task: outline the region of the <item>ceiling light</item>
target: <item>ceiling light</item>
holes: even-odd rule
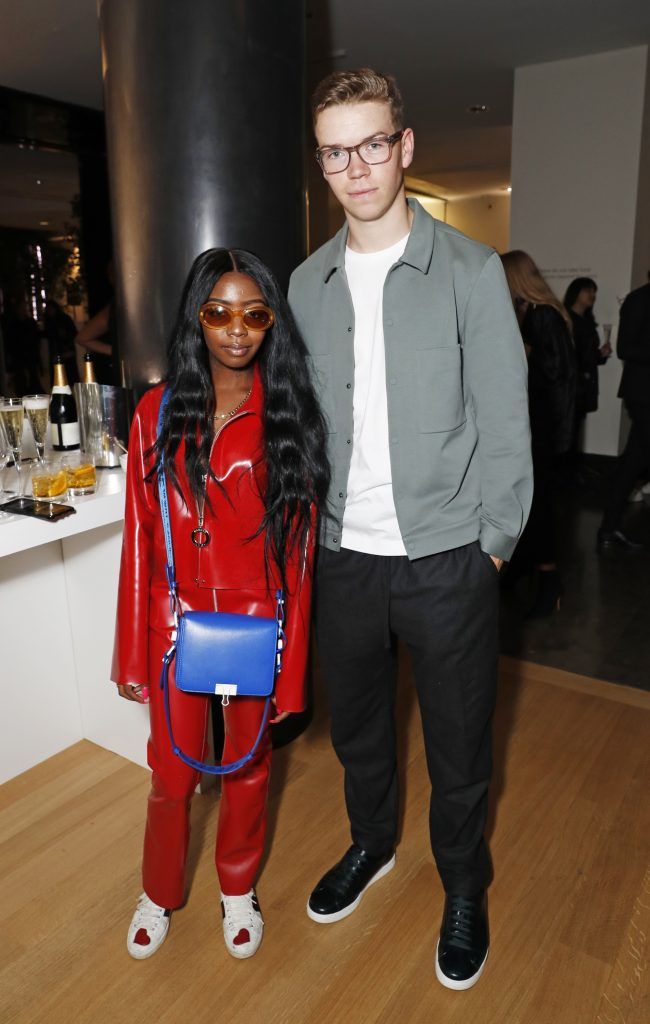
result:
[[[49,224],[49,220],[42,220],[39,222],[41,226],[48,226]]]
[[[490,109],[488,105],[482,104],[472,104],[466,108],[466,112],[476,115],[487,113]]]
[[[511,193],[512,191],[512,186],[508,185],[510,186],[505,186],[501,189],[504,191],[508,193]]]
[[[36,184],[40,186],[41,185],[43,184],[42,179],[38,178],[36,180]]]

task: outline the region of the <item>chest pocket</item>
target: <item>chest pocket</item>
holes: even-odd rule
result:
[[[314,354],[313,360],[314,372],[314,382],[321,409],[325,418],[328,432],[333,433],[337,432],[334,404],[334,398],[331,373],[331,353],[326,353]]]
[[[462,354],[460,344],[448,346],[416,350],[418,378],[417,385],[417,403],[418,425],[421,432],[447,432],[455,429],[464,423],[466,419],[462,385]]]

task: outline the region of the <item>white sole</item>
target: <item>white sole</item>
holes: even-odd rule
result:
[[[357,898],[350,904],[341,910],[332,914],[326,915],[321,915],[313,911],[307,902],[307,913],[310,919],[319,924],[328,924],[335,923],[345,918],[354,912],[368,888],[378,881],[391,871],[395,865],[396,861],[395,853],[390,860],[371,878]]]
[[[487,960],[489,952],[489,946],[484,959],[476,973],[466,980],[460,981],[456,981],[446,976],[442,971],[439,964],[438,957],[439,939],[436,949],[435,967],[436,975],[439,982],[446,988],[458,991],[464,991],[474,986],[478,981],[481,976]]]

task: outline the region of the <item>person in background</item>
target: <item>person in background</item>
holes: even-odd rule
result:
[[[621,307],[617,343],[617,356],[625,362],[618,394],[623,399],[631,421],[631,426],[625,449],[619,457],[611,483],[602,521],[597,536],[597,550],[602,553],[614,550],[637,550],[643,546],[628,537],[622,528],[622,519],[627,499],[636,482],[650,468],[650,282],[628,294]]]
[[[112,296],[106,305],[97,312],[84,326],[74,339],[77,346],[92,353],[97,383],[119,386],[123,384],[115,314],[115,300]],[[112,289],[114,285],[114,273],[112,261],[107,264],[106,275]]]
[[[537,594],[528,612],[529,617],[547,616],[559,608],[563,587],[558,568],[554,530],[554,500],[557,483],[557,458],[571,449],[575,431],[576,385],[577,367],[569,314],[547,283],[531,257],[521,250],[513,250],[501,256],[528,357],[529,401],[534,479],[534,494],[530,517],[510,569],[515,577],[533,568],[537,571]]]
[[[578,437],[581,426],[587,414],[597,410],[599,392],[598,367],[605,364],[613,351],[608,341],[602,342],[598,332],[593,310],[597,294],[597,284],[593,279],[586,277],[575,278],[569,285],[564,296],[564,305],[571,318],[577,367],[576,392],[576,424],[575,449],[577,455]]]
[[[49,367],[52,367],[57,356],[62,357],[70,386],[79,380],[76,357],[75,340],[77,330],[73,320],[54,299],[49,299],[46,303],[43,320],[43,329],[48,345],[48,353]]]
[[[81,348],[92,353],[96,376],[98,383],[107,384],[118,384],[116,370],[114,353],[115,349],[114,340],[114,315],[113,304],[112,300],[88,321],[74,339],[75,344]]]

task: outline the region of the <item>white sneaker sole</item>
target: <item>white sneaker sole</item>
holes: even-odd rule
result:
[[[395,865],[396,861],[395,853],[390,860],[370,879],[360,894],[353,902],[341,910],[332,914],[325,915],[316,913],[311,908],[308,900],[307,907],[307,913],[310,919],[319,924],[328,924],[335,923],[345,918],[354,912],[368,888],[378,881],[391,871]]]
[[[169,932],[169,923],[160,941],[155,944],[151,944],[148,946],[139,946],[137,945],[131,946],[127,939],[127,951],[131,957],[137,960],[142,960],[153,956],[160,948],[164,942]]]
[[[439,940],[436,949],[435,970],[438,981],[446,988],[458,991],[464,991],[474,986],[478,981],[484,969],[489,953],[489,946],[484,959],[476,973],[466,980],[458,981],[451,979],[444,974],[439,965],[438,956]]]

